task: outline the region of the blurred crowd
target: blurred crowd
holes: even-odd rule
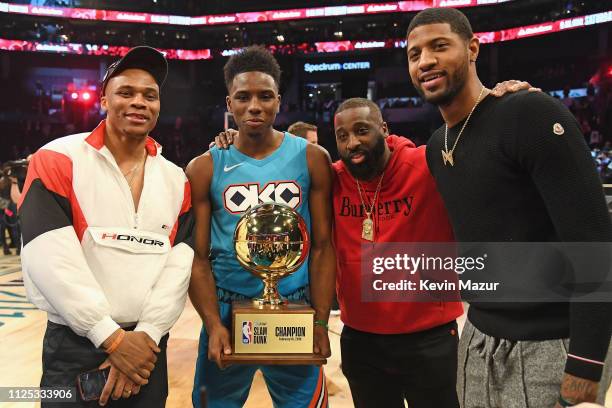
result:
[[[612,128],[611,116],[612,110],[612,92],[610,92],[609,86],[602,87],[598,93],[593,86],[589,85],[587,88],[587,93],[586,97],[576,98],[571,97],[569,87],[564,88],[564,95],[561,101],[574,115],[579,123],[586,142],[592,149],[602,149],[607,143],[612,142],[611,132]]]
[[[612,184],[612,145],[609,141],[604,144],[604,146],[602,149],[596,148],[591,151],[591,153],[595,161],[597,168],[597,170],[604,184]]]
[[[601,87],[597,93],[594,87],[589,85],[587,88],[587,95],[579,98],[570,97],[569,87],[564,88],[564,94],[561,101],[575,116],[579,124],[586,142],[591,149],[592,156],[595,161],[599,175],[604,183],[608,184],[612,183],[612,93],[609,85]]]
[[[612,170],[610,166],[612,157],[612,94],[610,84],[605,84],[598,88],[587,86],[586,96],[576,97],[570,95],[570,88],[566,87],[562,95],[555,95],[575,116],[581,128],[586,144],[590,147],[601,178],[607,183],[612,182]],[[199,110],[195,115],[188,117],[162,117],[152,135],[164,147],[164,156],[183,168],[194,157],[203,152],[217,132],[222,130],[224,105]],[[103,116],[92,115],[85,121],[78,122],[52,120],[39,112],[44,111],[42,91],[32,107],[35,115],[28,119],[0,124],[4,134],[12,136],[2,141],[3,145],[0,149],[0,162],[25,158],[43,145],[56,138],[70,134],[91,130]],[[280,129],[297,120],[305,120],[315,123],[320,129],[320,142],[333,154],[334,137],[330,127],[333,113],[342,101],[330,96],[322,101],[311,100],[300,107],[294,105],[282,107],[278,120],[286,123],[277,123]],[[432,129],[432,117],[423,117],[422,123],[390,123],[391,129],[412,138],[417,138],[419,143],[425,143]],[[384,114],[387,109],[421,109],[424,105],[419,97],[389,97],[376,100]]]
[[[12,255],[11,247],[15,249],[15,254],[20,256],[21,244],[21,233],[17,211],[17,207],[25,181],[28,163],[28,159],[23,159],[19,160],[15,160],[4,163],[0,171],[0,244],[4,255]]]

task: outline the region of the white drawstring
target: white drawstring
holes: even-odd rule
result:
[[[517,342],[518,346],[519,358],[520,371],[520,375],[522,387],[523,396],[524,404],[525,408],[529,408],[527,396],[527,392],[525,380],[525,373],[523,361],[523,354],[521,341]]]

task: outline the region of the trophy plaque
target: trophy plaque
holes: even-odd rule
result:
[[[222,355],[222,361],[226,364],[307,365],[319,365],[327,363],[325,358],[313,353],[314,325],[314,309],[304,302],[289,302],[280,296],[277,286],[280,279],[296,271],[308,257],[310,245],[307,227],[302,217],[294,210],[288,206],[275,203],[263,203],[249,210],[239,219],[234,234],[234,244],[238,261],[243,267],[262,280],[264,285],[263,294],[252,300],[232,301],[232,324],[231,331],[232,355]]]

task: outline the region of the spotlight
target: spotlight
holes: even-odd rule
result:
[[[76,92],[72,92],[71,94],[71,98],[74,100],[78,99],[78,93]]]
[[[86,101],[90,100],[91,96],[92,95],[88,92],[83,92],[82,95],[82,99]]]
[[[279,35],[276,37],[279,42],[284,42],[285,39],[283,35]]]
[[[337,38],[341,38],[343,36],[343,32],[341,31],[336,31],[338,32],[334,32],[334,36],[339,37]]]

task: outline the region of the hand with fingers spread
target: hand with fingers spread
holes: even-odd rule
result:
[[[500,97],[508,93],[514,93],[523,90],[527,90],[530,92],[539,92],[543,91],[539,88],[532,87],[529,82],[516,80],[508,80],[496,84],[494,88],[491,90],[490,94],[496,97]]]
[[[228,149],[230,145],[232,145],[237,137],[239,132],[233,129],[229,128],[223,132],[221,132],[216,136],[214,140],[209,146],[210,149],[215,146],[220,149]]]
[[[144,332],[126,332],[119,344],[109,355],[109,359],[112,365],[124,374],[137,385],[144,385],[148,383],[148,379],[152,370],[154,369],[157,358],[156,354],[161,351],[154,341]],[[120,329],[112,335],[103,343],[103,347],[107,349],[119,334]]]
[[[225,364],[222,362],[221,357],[222,354],[228,355],[232,353],[230,335],[228,329],[220,323],[213,326],[208,332],[209,336],[208,353],[208,359],[215,362],[221,369],[225,368]]]
[[[99,405],[104,406],[107,404],[109,397],[116,401],[120,398],[128,398],[139,393],[141,388],[135,384],[124,374],[111,364],[110,359],[106,359],[100,366],[99,369],[103,369],[110,367],[109,377],[103,390],[99,400]]]

